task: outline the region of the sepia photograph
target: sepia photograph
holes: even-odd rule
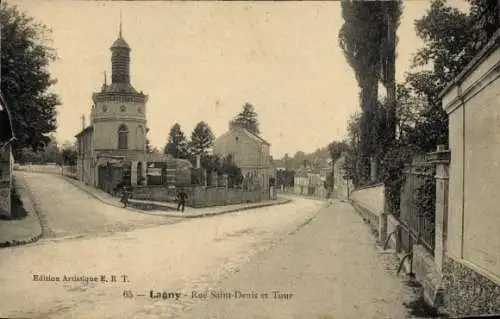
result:
[[[399,319],[500,317],[500,196],[494,195],[500,180],[500,0],[181,1],[4,0],[0,4],[0,318],[73,319],[169,319]]]

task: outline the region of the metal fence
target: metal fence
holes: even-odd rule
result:
[[[408,165],[404,171],[404,181],[401,191],[400,213],[399,220],[403,224],[401,236],[402,247],[404,251],[410,252],[414,243],[420,243],[433,255],[435,243],[435,204],[436,200],[435,177],[435,165],[430,161],[428,155],[413,158],[412,164]]]

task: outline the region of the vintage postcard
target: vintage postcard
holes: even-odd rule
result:
[[[0,318],[187,318],[351,319],[358,318],[451,318],[500,315],[500,200],[495,191],[500,185],[500,95],[499,0],[339,1],[62,1],[10,0],[0,3],[1,46],[0,167]]]

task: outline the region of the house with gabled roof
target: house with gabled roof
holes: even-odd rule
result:
[[[270,148],[271,144],[261,137],[249,131],[241,124],[231,121],[229,125],[229,130],[216,139],[213,148],[213,153],[222,156],[231,155],[235,163],[241,170],[244,178],[251,179],[259,184],[263,190],[267,190],[275,177],[275,172],[272,163],[272,159],[270,155]]]

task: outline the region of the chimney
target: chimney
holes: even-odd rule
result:
[[[229,122],[229,130],[233,130],[239,128],[244,128],[244,125],[241,123],[239,123],[234,120]]]

